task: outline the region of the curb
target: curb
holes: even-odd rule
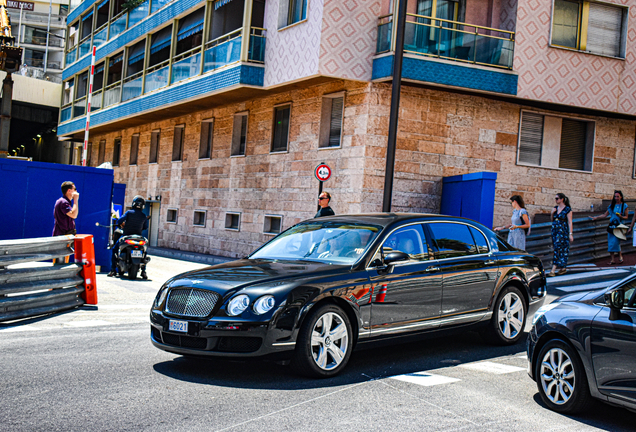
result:
[[[220,264],[236,260],[236,258],[231,258],[213,255],[192,252],[166,248],[150,247],[148,249],[148,254],[153,256],[176,259],[181,260],[211,265]]]
[[[578,272],[574,271],[566,273],[565,275],[552,277],[547,278],[547,284],[549,288],[556,288],[577,285],[582,285],[612,281],[617,281],[626,277],[636,272],[636,268],[629,266],[624,267],[612,267],[606,268],[596,267],[594,271],[591,270]]]

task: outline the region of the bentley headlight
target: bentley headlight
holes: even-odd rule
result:
[[[162,287],[159,291],[156,297],[155,302],[155,308],[159,308],[164,301],[167,295],[168,291],[168,287]]]
[[[532,325],[535,325],[536,323],[544,314],[560,305],[560,303],[558,302],[554,302],[547,305],[543,306],[538,309],[534,315],[532,322]]]
[[[259,314],[264,314],[270,311],[275,305],[275,300],[273,296],[269,295],[265,295],[257,299],[254,304],[253,309],[255,313]]]
[[[250,301],[248,296],[244,294],[237,296],[230,300],[226,309],[228,315],[235,316],[239,315],[246,310],[249,305]]]

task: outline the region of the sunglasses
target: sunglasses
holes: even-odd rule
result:
[[[319,197],[318,200],[325,200],[329,198],[326,197]]]
[[[557,201],[561,199],[560,197],[555,197],[556,202]]]

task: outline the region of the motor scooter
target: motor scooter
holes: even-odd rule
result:
[[[140,235],[129,235],[121,237],[118,243],[118,249],[115,254],[118,272],[122,277],[124,273],[128,273],[128,278],[132,280],[136,279],[138,273],[141,268],[141,279],[147,279],[147,275],[145,270],[146,264],[151,260],[147,255],[147,239]]]

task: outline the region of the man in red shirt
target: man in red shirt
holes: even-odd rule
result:
[[[52,235],[55,236],[66,235],[71,234],[72,235],[76,234],[75,221],[78,215],[78,207],[79,195],[74,184],[69,181],[65,181],[61,186],[63,196],[56,201],[54,208],[54,218],[55,222]]]

